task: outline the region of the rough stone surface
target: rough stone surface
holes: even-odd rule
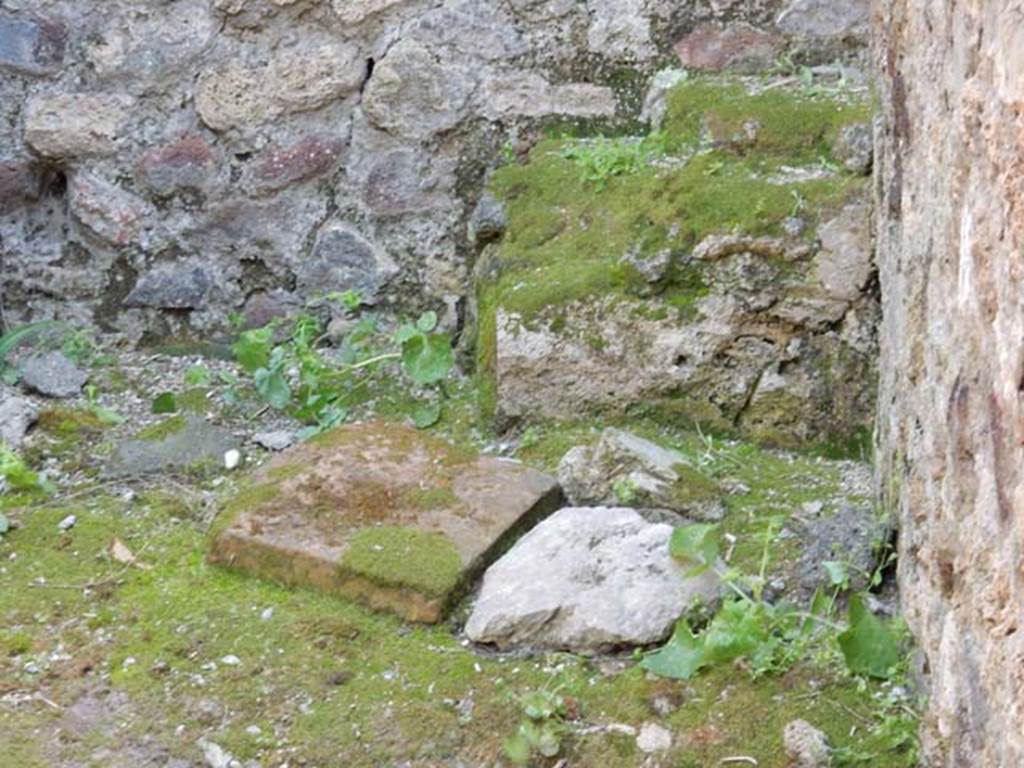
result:
[[[565,119],[615,133],[638,117],[654,69],[667,60],[680,35],[709,25],[734,42],[756,34],[777,39],[781,54],[788,40],[774,25],[785,1],[676,3],[665,0],[511,0],[174,0],[16,0],[0,11],[0,115],[8,129],[0,138],[0,253],[4,260],[4,311],[11,323],[57,316],[124,334],[128,340],[221,332],[254,295],[287,290],[301,305],[322,289],[323,264],[314,252],[320,231],[333,219],[347,223],[394,265],[394,277],[379,289],[381,304],[403,311],[467,302],[475,243],[469,221],[504,146],[528,144],[543,122]],[[157,265],[187,268],[198,261],[218,278],[202,304],[185,308],[127,304],[132,279]],[[857,61],[863,46],[822,37],[800,62]],[[86,180],[99,180],[110,195],[81,195]],[[727,55],[738,58],[765,50],[755,41]],[[73,196],[96,213],[68,210]]]
[[[930,711],[924,718],[923,764],[938,768],[1024,765],[1024,573],[1021,569],[1021,543],[1024,531],[1024,405],[1020,389],[1024,364],[1024,294],[1020,291],[1024,262],[1024,77],[1024,9],[1019,2],[936,4],[887,0],[877,4],[876,56],[880,70],[883,121],[877,158],[879,273],[886,304],[882,328],[879,458],[886,503],[899,520],[899,576],[904,614],[924,656]]]
[[[495,308],[496,348],[495,360],[496,412],[500,424],[538,417],[570,418],[584,409],[619,411],[639,403],[647,408],[671,401],[675,410],[720,429],[737,429],[762,442],[791,446],[831,434],[851,436],[870,421],[875,392],[874,375],[876,300],[867,288],[873,270],[867,206],[852,204],[826,226],[820,251],[801,243],[736,235],[711,236],[696,246],[688,262],[705,264],[708,293],[695,300],[693,311],[681,320],[658,299],[610,297],[554,306],[525,323],[520,315]],[[823,376],[823,363],[832,370],[828,377]]]
[[[701,70],[718,71],[734,68],[752,70],[765,67],[775,59],[781,49],[781,40],[775,35],[744,25],[725,25],[707,24],[701,26],[676,43],[675,50],[681,64],[685,67]]]
[[[776,23],[783,32],[814,37],[822,37],[865,34],[870,17],[870,0],[846,0],[840,3],[833,0],[792,0],[780,14]]]
[[[85,172],[73,174],[69,180],[68,187],[69,210],[73,218],[92,236],[107,244],[120,247],[139,244],[143,227],[153,212],[147,202],[111,181],[95,174]]]
[[[40,189],[39,179],[31,163],[25,162],[5,162],[0,164],[0,215],[19,208],[38,197]]]
[[[229,432],[197,416],[179,416],[168,419],[161,433],[125,441],[118,445],[114,454],[103,467],[103,474],[109,477],[125,477],[184,471],[210,471],[224,467],[224,457],[227,452],[238,448],[239,441]]]
[[[687,79],[687,71],[677,68],[669,68],[657,72],[652,79],[644,100],[643,108],[640,115],[641,119],[649,121],[653,132],[661,129],[667,108],[667,96],[670,90]]]
[[[670,731],[662,726],[655,723],[644,723],[641,727],[636,739],[638,748],[641,752],[649,754],[666,751],[670,749],[672,745],[672,735]]]
[[[783,732],[783,742],[790,768],[828,768],[831,759],[830,750],[827,738],[823,732],[804,720],[793,720],[785,726]]]
[[[722,492],[710,478],[691,466],[682,455],[623,430],[608,427],[594,446],[579,446],[566,453],[558,467],[559,480],[569,501],[577,506],[624,506],[670,510],[694,519],[709,521],[721,519],[725,511],[721,501]]]
[[[319,43],[311,42],[300,49],[292,48],[276,51],[267,65],[249,67],[235,61],[207,70],[199,79],[196,100],[197,111],[205,124],[215,131],[245,130],[283,115],[320,108],[332,100],[349,95],[357,91],[362,81],[365,64],[358,58],[358,49],[353,45],[331,41]]]
[[[25,107],[25,143],[45,157],[65,158],[83,155],[104,155],[113,153],[122,137],[128,103],[124,96],[113,94],[94,94],[68,93],[32,98]]]
[[[308,136],[289,146],[271,148],[258,160],[253,175],[253,184],[261,190],[278,190],[290,185],[309,180],[328,173],[336,166],[345,148],[344,142],[340,139],[327,136]]]
[[[846,169],[862,175],[868,175],[872,167],[874,147],[873,127],[867,123],[859,123],[844,127],[839,134],[833,150],[835,155],[843,164]]]
[[[815,258],[815,269],[817,278],[829,298],[839,301],[852,302],[864,294],[866,286],[874,273],[873,253],[871,243],[871,220],[869,207],[861,202],[846,207],[835,217],[823,223],[818,230],[821,249]]]
[[[203,266],[181,264],[155,268],[141,277],[125,300],[126,305],[131,306],[152,307],[170,309],[193,309],[201,306],[213,280]]]
[[[18,73],[37,76],[53,74],[58,71],[64,55],[67,38],[67,30],[60,22],[33,16],[27,14],[14,16],[3,14],[0,18],[0,69],[7,69]]]
[[[481,198],[473,212],[469,222],[470,239],[475,245],[480,246],[499,238],[504,234],[508,223],[506,211],[504,205],[490,194],[486,192]]]
[[[720,581],[711,571],[695,578],[686,578],[684,571],[669,555],[668,540],[674,528],[667,524],[647,522],[635,509],[598,507],[561,509],[524,536],[510,551],[488,569],[465,630],[471,640],[507,649],[516,647],[558,649],[584,653],[602,652],[626,646],[649,645],[667,638],[679,617],[699,600],[708,603],[719,597]]]
[[[355,599],[414,621],[433,622],[440,620],[472,579],[506,546],[510,536],[551,512],[562,498],[555,479],[515,462],[479,456],[402,425],[370,424],[347,425],[280,454],[257,472],[253,489],[228,504],[226,526],[216,539],[211,552],[211,560],[289,584],[309,586]]]
[[[20,364],[21,382],[28,389],[50,398],[68,398],[79,394],[89,376],[62,353],[57,350],[30,357]]]
[[[275,430],[277,431],[255,433],[253,436],[253,442],[267,450],[277,452],[285,450],[295,443],[295,436],[292,432],[285,430]]]
[[[326,226],[319,234],[313,250],[313,263],[308,267],[299,287],[309,294],[325,293],[329,290],[337,291],[354,290],[359,292],[364,301],[371,303],[375,301],[381,288],[397,273],[397,267],[384,251],[370,242],[348,225],[339,223],[333,223]]]
[[[24,398],[0,391],[0,442],[16,449],[21,443],[28,431],[38,418],[38,410],[32,402]]]
[[[162,195],[167,195],[179,192],[204,189],[210,181],[216,166],[216,156],[203,137],[197,134],[190,134],[172,142],[149,149],[141,156],[138,166],[137,176],[142,187]]]
[[[868,589],[870,576],[876,568],[879,552],[891,533],[891,522],[878,512],[876,500],[872,492],[872,472],[869,465],[845,461],[840,467],[841,492],[836,496],[805,503],[790,516],[786,529],[795,536],[799,554],[787,563],[783,593],[798,605],[808,603],[817,589],[830,582],[823,565],[827,560],[845,565],[852,590]]]

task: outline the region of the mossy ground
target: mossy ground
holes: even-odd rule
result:
[[[101,495],[82,505],[26,511],[18,516],[20,527],[0,545],[0,604],[3,692],[38,693],[58,709],[38,701],[0,709],[0,748],[21,766],[59,765],[74,758],[86,765],[104,765],[97,749],[156,742],[171,755],[195,760],[199,737],[214,741],[242,760],[357,768],[404,763],[423,766],[495,764],[502,741],[519,723],[514,694],[554,684],[579,703],[583,725],[661,723],[675,734],[676,746],[665,764],[706,767],[729,755],[748,754],[770,768],[782,768],[781,731],[787,721],[802,716],[824,729],[836,745],[881,750],[872,766],[898,766],[899,756],[886,756],[880,736],[871,736],[873,683],[863,690],[829,666],[802,666],[783,676],[752,681],[743,670],[723,667],[686,684],[652,679],[630,663],[613,664],[558,654],[530,660],[481,656],[461,645],[449,627],[412,626],[335,598],[283,588],[208,565],[197,510],[168,494],[149,494],[130,504]],[[51,739],[64,710],[91,687],[108,685],[129,695],[132,715],[110,730]],[[611,733],[593,733],[566,740],[575,766],[640,765],[644,761],[631,738]],[[151,570],[125,566],[110,559],[109,544],[116,536]],[[217,702],[224,710],[215,723],[204,717],[200,700]],[[68,534],[58,533],[57,522],[72,511],[80,521]],[[674,710],[662,718],[655,711],[656,699],[668,701]],[[230,655],[240,660],[236,667],[220,661]],[[30,662],[40,665],[37,675],[25,671]]]
[[[902,753],[886,751],[886,732],[876,732],[880,686],[846,677],[834,657],[808,660],[784,675],[753,680],[741,667],[716,668],[687,683],[650,679],[627,658],[608,661],[555,653],[527,659],[481,655],[460,643],[456,625],[417,626],[334,597],[286,588],[208,564],[209,511],[202,500],[214,485],[198,478],[142,492],[131,501],[99,490],[53,507],[39,497],[4,498],[6,513],[19,524],[0,544],[0,697],[20,704],[0,707],[0,750],[28,768],[70,764],[106,766],[112,753],[157,744],[163,756],[197,760],[199,738],[215,742],[242,760],[355,768],[408,763],[415,766],[494,765],[522,715],[514,698],[525,691],[554,686],[578,702],[581,719],[570,728],[564,745],[573,766],[641,766],[645,759],[630,736],[594,729],[604,725],[658,722],[673,733],[676,745],[661,764],[704,767],[734,755],[751,755],[763,766],[784,767],[780,736],[785,722],[802,716],[827,732],[835,745],[873,754],[872,766],[906,766]],[[779,454],[668,429],[653,422],[634,421],[617,424],[684,453],[687,460],[717,481],[745,482],[750,492],[729,496],[726,528],[737,537],[732,562],[748,568],[760,560],[766,520],[836,490],[836,465],[817,458]],[[569,447],[598,439],[604,422],[537,425],[511,444],[520,459],[551,470]],[[128,696],[128,712],[83,734],[56,736],[68,708],[90,692],[109,687]],[[495,439],[476,424],[473,389],[455,389],[438,431],[459,443],[453,462]],[[110,557],[110,544],[116,537],[149,569],[127,566]],[[72,512],[79,524],[62,535],[56,523]],[[201,702],[216,702],[223,712],[211,720]],[[217,486],[226,499],[245,478]],[[785,548],[772,547],[772,561],[785,558]],[[241,661],[236,667],[220,661],[231,654]]]

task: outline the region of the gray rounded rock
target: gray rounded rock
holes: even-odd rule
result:
[[[38,419],[38,410],[33,403],[25,398],[0,394],[0,442],[10,447],[15,448],[19,446],[28,430]]]
[[[686,577],[684,569],[670,557],[668,543],[673,530],[671,525],[647,522],[636,510],[621,508],[564,508],[534,528],[486,572],[482,587],[465,630],[471,640],[504,648],[560,649],[583,653],[603,652],[627,646],[646,646],[667,638],[678,619],[699,602],[712,602],[720,596],[721,579],[711,571],[692,578]]]
[[[20,367],[21,381],[25,387],[47,397],[56,398],[66,398],[78,395],[89,376],[58,350],[28,358]]]

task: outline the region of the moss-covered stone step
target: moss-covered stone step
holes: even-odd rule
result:
[[[494,171],[489,193],[506,206],[507,226],[503,238],[484,247],[477,264],[478,360],[486,406],[503,426],[516,421],[575,418],[582,413],[649,413],[787,447],[828,440],[846,440],[871,421],[878,304],[873,282],[868,181],[862,174],[845,170],[843,144],[866,129],[871,107],[863,95],[842,93],[827,95],[782,88],[764,89],[762,81],[690,78],[669,91],[662,131],[645,139],[547,140],[536,145],[525,164],[512,164]]]
[[[212,541],[209,560],[290,585],[311,587],[357,600],[376,609],[392,611],[409,620],[429,623],[441,620],[469,583],[519,534],[556,509],[562,497],[555,479],[516,462],[482,456],[403,425],[376,422],[343,426],[280,454],[259,470],[250,484],[226,505]]]

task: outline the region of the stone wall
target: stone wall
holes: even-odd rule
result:
[[[866,2],[693,0],[21,0],[0,0],[0,241],[3,311],[9,323],[52,316],[141,338],[216,331],[237,311],[256,324],[326,291],[358,288],[368,300],[446,307],[449,326],[458,326],[473,260],[464,227],[490,166],[503,147],[516,149],[540,123],[563,120],[620,127],[636,117],[650,73],[669,62],[700,68],[765,67],[787,55],[795,62],[820,62],[854,50],[866,23]]]
[[[885,491],[901,522],[899,572],[906,617],[922,648],[932,705],[925,724],[926,766],[989,768],[1024,765],[1024,575],[1021,558],[1024,530],[1024,268],[1024,6],[1019,0],[964,0],[954,3],[922,3],[917,0],[885,0],[877,3],[877,48],[884,116],[877,183],[879,265],[884,307],[879,434]]]

